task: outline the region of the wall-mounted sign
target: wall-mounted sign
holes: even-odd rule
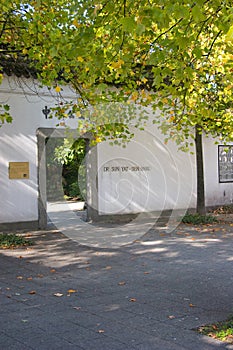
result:
[[[9,162],[9,179],[29,179],[29,162]]]

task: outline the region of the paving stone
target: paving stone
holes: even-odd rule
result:
[[[55,235],[48,233],[36,233],[36,244],[30,252],[23,249],[16,251],[1,251],[0,258],[1,271],[0,282],[1,323],[0,340],[0,350],[45,350],[49,349],[106,350],[215,350],[232,349],[233,345],[229,345],[200,335],[191,329],[201,325],[226,319],[233,309],[232,286],[233,227],[228,226],[231,236],[225,240],[220,236],[214,241],[203,240],[203,236],[186,227],[185,232],[195,236],[195,241],[187,237],[180,237],[175,232],[165,236],[160,236],[160,232],[151,230],[139,242],[117,249],[92,249],[75,244],[61,234]],[[69,288],[78,291],[69,295]],[[35,294],[28,294],[34,290]],[[63,294],[56,297],[56,293]],[[18,255],[25,256],[19,259]]]

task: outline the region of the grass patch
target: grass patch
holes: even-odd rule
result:
[[[15,248],[23,246],[28,246],[32,245],[32,241],[29,240],[24,238],[24,237],[19,235],[13,234],[0,233],[0,248],[2,249],[6,249]]]
[[[222,341],[232,343],[233,345],[233,316],[230,317],[230,318],[225,321],[219,322],[215,324],[203,326],[198,328],[198,332],[204,335],[210,336],[211,337]]]
[[[200,224],[213,224],[218,222],[217,218],[211,215],[201,215],[197,213],[193,214],[186,214],[182,219],[182,223],[197,225]]]

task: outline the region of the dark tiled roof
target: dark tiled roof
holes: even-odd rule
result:
[[[37,73],[35,68],[31,65],[31,61],[24,55],[19,51],[16,50],[8,45],[4,44],[0,44],[0,71],[5,74],[9,76],[16,75],[14,76],[20,77],[22,76],[28,78],[32,77],[35,78],[37,77]]]

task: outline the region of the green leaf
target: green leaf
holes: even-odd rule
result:
[[[9,111],[10,110],[10,106],[8,105],[4,105],[3,107],[5,111]]]
[[[124,31],[132,33],[135,29],[136,27],[136,23],[134,17],[125,17],[120,20],[120,22],[122,25],[122,27]]]
[[[226,35],[226,40],[230,42],[233,42],[233,24],[229,29]]]
[[[145,25],[144,25],[140,23],[139,23],[136,28],[136,34],[140,36],[141,35],[144,33],[146,28]]]

